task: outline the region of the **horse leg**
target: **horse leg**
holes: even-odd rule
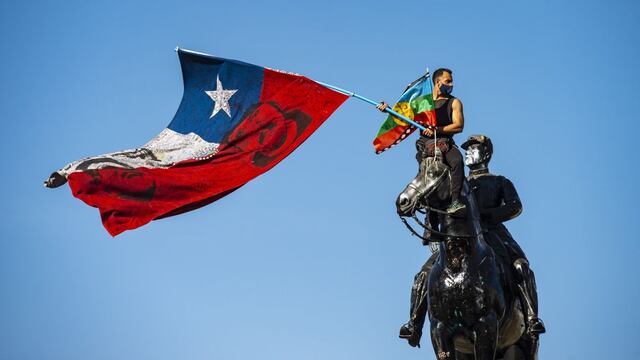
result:
[[[439,321],[435,320],[431,322],[431,338],[433,347],[437,360],[455,360],[456,358],[454,342],[453,336],[450,331],[446,328],[445,324]]]
[[[480,318],[474,327],[474,344],[475,360],[494,360],[495,356],[498,337],[498,321],[495,313],[491,313]]]

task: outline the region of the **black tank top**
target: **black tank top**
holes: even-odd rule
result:
[[[452,108],[453,100],[456,98],[452,96],[445,100],[437,100],[435,104],[436,108],[435,110],[436,116],[436,125],[439,127],[443,127],[452,124]],[[437,136],[440,138],[452,138],[454,135],[438,133]],[[422,137],[426,137],[425,135],[422,135]],[[427,137],[428,138],[434,138],[432,137]]]

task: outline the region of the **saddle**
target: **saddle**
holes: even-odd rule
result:
[[[422,155],[422,157],[431,157],[435,156],[435,148],[441,149],[440,150],[443,155],[450,150],[453,141],[449,138],[439,138],[436,140],[426,137],[422,137],[416,141],[416,145],[417,153]]]

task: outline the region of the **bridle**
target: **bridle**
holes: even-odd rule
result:
[[[433,234],[441,236],[443,240],[428,238],[426,238],[415,231],[411,225],[407,221],[405,216],[398,214],[400,219],[409,230],[413,236],[420,238],[424,242],[441,242],[445,241],[447,237],[454,238],[474,238],[480,235],[480,233],[473,235],[455,235],[439,231],[434,229],[427,224],[420,221],[416,215],[416,211],[425,215],[427,211],[432,211],[437,213],[447,215],[447,211],[440,209],[431,207],[427,205],[420,205],[421,200],[427,197],[440,186],[445,177],[450,177],[450,172],[445,176],[440,176],[431,187],[428,191],[421,192],[412,184],[407,185],[416,191],[417,195],[418,203],[411,215],[415,222],[419,224],[424,229]],[[425,183],[428,171],[425,168]]]
[[[479,236],[482,232],[472,235],[462,235],[456,234],[456,235],[443,232],[434,229],[427,224],[420,221],[414,212],[411,216],[414,220],[417,223],[423,228],[433,234],[440,235],[442,239],[425,238],[425,237],[416,232],[406,219],[406,217],[399,215],[400,220],[402,221],[404,225],[408,228],[412,235],[417,237],[426,242],[442,242],[446,240],[446,238],[462,238],[466,239],[475,238]],[[439,209],[435,209],[428,207],[424,208],[441,213],[447,214],[446,212]],[[425,212],[418,210],[418,212],[425,214]]]

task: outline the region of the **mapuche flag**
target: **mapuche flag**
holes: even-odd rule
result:
[[[432,92],[432,86],[429,73],[410,84],[398,101],[392,109],[398,113],[422,125],[436,126],[436,122],[435,109]],[[392,147],[400,142],[416,130],[416,127],[389,114],[378,132],[373,142],[374,148],[378,154]]]
[[[178,53],[182,69],[184,88],[182,101],[171,123],[158,135],[140,148],[108,154],[76,161],[53,173],[45,185],[49,187],[56,187],[68,182],[74,196],[99,209],[104,227],[112,236],[141,226],[155,219],[175,215],[204,206],[230,193],[275,166],[306,140],[348,97],[303,76],[179,49]]]

